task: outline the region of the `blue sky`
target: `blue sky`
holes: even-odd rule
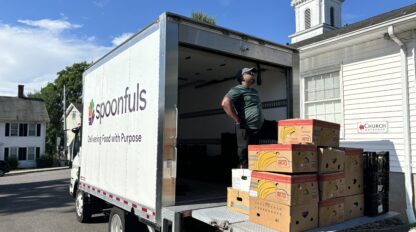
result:
[[[156,0],[149,1],[133,0],[23,0],[0,0],[0,71],[0,95],[16,95],[17,83],[26,85],[27,92],[34,91],[54,80],[57,72],[66,66],[85,60],[92,61],[98,58],[117,44],[155,19],[164,11],[168,11],[188,16],[194,11],[201,11],[216,18],[218,25],[269,40],[285,44],[290,41],[288,35],[293,34],[295,29],[294,12],[290,5],[290,0],[260,0],[256,1],[238,0]],[[392,10],[415,3],[415,0],[346,0],[343,9],[343,24],[349,24]]]

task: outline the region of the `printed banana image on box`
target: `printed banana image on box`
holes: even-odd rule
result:
[[[318,146],[326,146],[337,147],[339,146],[340,126],[339,124],[333,123],[312,119],[307,119],[303,120],[299,119],[291,119],[287,120],[283,120],[279,121],[278,130],[278,138],[279,144],[314,144]]]
[[[266,145],[249,145],[248,149],[249,169],[259,171],[281,172],[286,173],[293,173],[316,172],[318,167],[317,162],[317,150],[315,145],[294,145],[272,144]]]
[[[252,180],[250,190],[250,196],[259,198],[260,199],[272,201],[287,205],[300,205],[319,201],[318,190],[317,175],[313,174],[301,175],[289,175],[261,172],[252,172]]]

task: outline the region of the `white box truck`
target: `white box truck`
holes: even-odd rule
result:
[[[186,231],[184,218],[195,218],[224,230],[248,220],[246,215],[232,215],[233,219],[228,219],[220,213],[231,214],[225,209],[226,187],[231,186],[231,169],[234,165],[235,151],[234,124],[227,118],[220,105],[221,100],[228,90],[237,83],[233,77],[241,67],[255,67],[259,70],[256,88],[262,100],[265,117],[271,120],[279,120],[298,116],[299,92],[298,78],[291,78],[298,75],[298,55],[295,49],[224,28],[199,22],[171,13],[164,13],[147,27],[91,65],[83,76],[83,88],[82,151],[75,157],[71,174],[70,193],[75,197],[77,218],[82,222],[88,221],[92,214],[105,212],[109,214],[109,231],[130,231],[144,225],[151,231]]]

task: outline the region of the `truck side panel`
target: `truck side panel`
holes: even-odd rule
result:
[[[119,203],[127,210],[135,209],[150,216],[150,221],[155,221],[156,196],[157,174],[157,162],[159,103],[159,66],[160,32],[158,24],[154,24],[125,43],[91,67],[84,76],[83,153],[82,158],[81,181],[89,192],[111,203]]]

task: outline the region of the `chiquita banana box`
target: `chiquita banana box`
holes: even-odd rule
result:
[[[250,189],[250,196],[259,198],[259,199],[272,201],[291,206],[292,205],[298,205],[316,202],[318,202],[319,198],[317,176],[316,174],[296,175],[288,175],[264,172],[254,172],[253,170]]]
[[[278,138],[279,144],[314,144],[318,146],[324,146],[339,147],[340,126],[339,124],[323,121],[312,119],[300,120],[302,119],[292,119],[288,120],[283,120],[279,121],[278,128]]]
[[[345,196],[345,176],[343,172],[339,172],[337,173],[325,174],[319,175],[319,185],[320,199],[321,201],[340,197]]]
[[[319,227],[323,227],[332,225],[344,222],[344,199],[345,198],[341,197],[340,198],[336,198],[319,202]]]
[[[275,172],[294,173],[317,172],[318,168],[317,159],[317,147],[314,145],[306,145],[298,144],[294,145],[272,144],[266,145],[249,145],[248,150],[249,168],[250,170]]]

